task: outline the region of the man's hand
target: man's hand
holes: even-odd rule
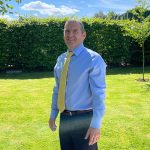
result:
[[[93,145],[94,144],[99,140],[100,136],[100,129],[94,128],[89,128],[86,134],[85,139],[88,139],[89,137],[89,145]]]
[[[52,131],[55,131],[57,127],[55,123],[55,119],[49,119],[49,126]]]

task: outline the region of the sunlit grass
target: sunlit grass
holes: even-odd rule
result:
[[[52,91],[54,83],[54,79],[52,73],[46,72],[42,72],[38,73],[32,73],[10,74],[1,74],[0,77],[0,150],[58,150],[60,149],[59,145],[58,130],[54,133],[49,130],[48,125],[49,114],[51,101]],[[141,68],[116,68],[114,69],[108,69],[107,76],[107,86],[106,113],[103,121],[103,125],[101,131],[101,139],[98,144],[100,150],[149,150],[150,144],[150,114],[149,116],[150,108],[150,82],[138,82],[135,80],[143,76],[140,74]],[[145,77],[150,79],[150,68],[146,66],[146,72]],[[57,127],[59,123],[59,119],[57,119]]]

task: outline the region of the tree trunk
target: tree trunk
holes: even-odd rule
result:
[[[143,60],[143,82],[145,80],[144,76],[144,72],[145,62],[144,49],[144,43],[143,41],[142,48]]]

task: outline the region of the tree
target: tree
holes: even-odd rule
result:
[[[120,20],[124,19],[122,20],[127,19],[132,20],[132,19],[136,20],[140,22],[144,20],[146,17],[150,16],[150,2],[149,2],[150,0],[136,0],[137,6],[135,8],[128,10],[126,10],[128,11],[120,15],[118,15],[118,18],[119,20],[122,19]]]
[[[148,10],[148,9],[137,6],[138,7],[136,7],[132,9],[127,11],[124,15],[126,16],[126,14],[128,14],[128,19],[131,19],[129,20],[133,19],[138,21],[141,22],[147,17],[150,15],[150,10]],[[126,17],[124,18],[127,19]]]
[[[116,20],[118,16],[114,11],[110,11],[110,13],[109,11],[106,17],[107,19],[112,20],[110,19]]]
[[[95,19],[96,18],[100,18],[105,19],[106,17],[106,16],[102,11],[98,11],[100,12],[94,14]]]
[[[11,11],[13,8],[13,6],[8,4],[9,1],[12,1],[10,0],[0,0],[0,14],[4,15],[6,13],[14,13]],[[20,0],[14,0],[18,3],[19,3],[22,1]]]
[[[136,16],[140,22],[144,21],[144,19],[148,16],[145,16],[146,12],[149,11],[150,5],[150,0],[136,0],[138,6],[131,10],[132,14]]]
[[[146,40],[150,35],[150,16],[149,16],[145,18],[144,15],[144,11],[148,9],[150,6],[149,0],[137,0],[138,5],[137,7],[139,11],[133,11],[133,14],[137,15],[137,16],[139,20],[138,21],[140,22],[138,22],[135,20],[133,20],[133,23],[129,24],[125,27],[126,33],[128,35],[134,38],[142,49],[142,58],[143,66],[142,64],[143,70],[143,81],[145,81],[144,75],[145,59],[145,49],[144,45]],[[136,10],[135,8],[134,10]]]
[[[137,5],[142,8],[149,9],[150,7],[150,0],[136,0]]]
[[[133,22],[128,24],[128,25],[125,26],[126,35],[128,35],[135,39],[139,45],[142,49],[142,57],[143,55],[142,59],[143,65],[142,64],[143,70],[143,81],[145,81],[144,73],[145,61],[145,55],[144,51],[145,53],[144,45],[146,40],[150,35],[150,22],[146,20],[145,21],[141,23],[134,20],[133,21]]]

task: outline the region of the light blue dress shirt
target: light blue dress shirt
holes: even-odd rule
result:
[[[105,97],[105,91],[106,85],[105,81],[106,69],[106,65],[104,61],[101,56],[97,53],[87,48],[82,44],[81,43],[78,47],[73,50],[73,55],[70,62],[68,70],[67,80],[66,87],[66,98],[65,104],[66,110],[73,110],[71,111],[80,110],[84,110],[93,109],[93,116],[91,122],[90,127],[95,128],[99,128],[101,127],[102,119],[103,116],[105,111],[105,103],[104,105]],[[59,111],[57,107],[57,101],[59,85],[60,78],[61,74],[66,58],[68,52],[64,53],[58,57],[57,62],[54,68],[54,74],[56,83],[55,84],[53,91],[52,100],[51,113],[50,118],[54,120],[57,116]]]

